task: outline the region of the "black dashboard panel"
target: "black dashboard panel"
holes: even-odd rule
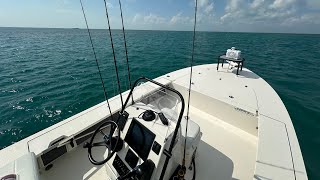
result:
[[[65,145],[63,146],[54,148],[51,150],[41,155],[41,158],[44,166],[48,165],[50,163],[67,152],[67,149]]]
[[[117,123],[120,130],[123,131],[124,128],[126,124],[129,114],[125,111],[124,110],[123,114],[117,116],[119,117]]]
[[[112,164],[120,176],[122,176],[128,173],[129,171],[129,170],[125,164],[123,162],[118,155],[116,155],[114,160]]]
[[[149,130],[149,129],[144,126],[134,118],[133,118],[125,138],[125,140],[130,147],[145,161],[148,157],[150,151],[154,140],[155,138],[155,134]]]
[[[134,153],[135,152],[132,152],[129,148],[128,151],[126,155],[125,160],[129,165],[131,168],[135,168],[137,164],[139,159]]]

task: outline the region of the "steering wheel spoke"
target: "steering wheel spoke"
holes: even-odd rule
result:
[[[100,129],[99,132],[104,138],[108,136]]]
[[[120,132],[118,129],[118,125],[113,121],[106,121],[97,128],[93,134],[90,141],[90,145],[88,147],[88,156],[91,163],[95,165],[101,165],[107,162],[115,153],[115,147],[117,147],[120,137]],[[106,147],[108,152],[108,156],[103,160],[101,161],[97,161],[93,158],[92,153],[92,147],[96,147],[98,146],[102,146]],[[102,141],[94,142],[94,140],[99,132],[103,137],[103,139]],[[117,136],[113,137],[114,132],[115,134],[116,132]],[[108,129],[107,132],[102,130]]]

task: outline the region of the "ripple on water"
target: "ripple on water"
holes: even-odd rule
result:
[[[23,107],[18,105],[16,106],[12,106],[13,109],[22,110],[26,108]]]
[[[33,102],[33,97],[30,97],[25,100],[28,102]]]

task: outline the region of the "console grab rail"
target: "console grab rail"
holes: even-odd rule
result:
[[[161,180],[163,179],[167,166],[168,163],[172,155],[172,151],[174,144],[181,122],[184,111],[185,105],[184,99],[181,93],[178,91],[172,88],[162,84],[158,82],[148,78],[144,77],[141,77],[135,81],[132,87],[120,112],[120,116],[125,111],[125,107],[126,107],[132,94],[134,89],[137,85],[139,81],[143,80],[148,81],[172,92],[178,95],[181,101],[181,108],[177,122],[176,126],[174,130],[173,136],[168,150],[164,149],[164,153],[166,156],[166,158],[161,172],[160,179]],[[134,102],[135,101],[132,101],[132,105]]]

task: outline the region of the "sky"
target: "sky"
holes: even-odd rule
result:
[[[320,33],[320,0],[198,0],[197,25],[197,31],[260,32],[283,33]],[[85,28],[85,24],[79,0],[0,0],[0,27],[39,27],[62,28]],[[194,20],[194,8],[195,0],[121,0],[124,18],[125,29],[164,30],[177,30],[192,31]],[[102,29],[107,28],[107,24],[103,0],[82,0],[89,24],[89,27],[93,29]],[[118,0],[107,0],[109,15],[112,29],[118,29],[122,28]]]

